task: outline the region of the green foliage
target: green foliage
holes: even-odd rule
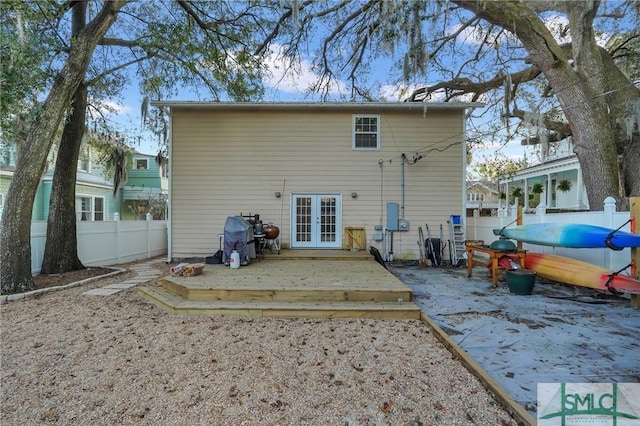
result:
[[[2,58],[0,62],[0,125],[4,138],[15,141],[24,140],[28,126],[35,113],[35,108],[38,104],[38,97],[47,90],[54,72],[51,62],[60,48],[59,40],[55,38],[47,25],[39,15],[39,10],[51,15],[51,19],[55,19],[57,8],[54,2],[40,2],[37,6],[33,3],[20,0],[2,0],[0,4],[0,54]]]
[[[199,98],[210,100],[258,100],[263,94],[262,77],[263,69],[261,58],[253,53],[264,40],[275,19],[272,7],[269,3],[223,0],[211,2],[149,0],[129,3],[120,11],[107,36],[97,46],[85,77],[89,92],[89,125],[97,132],[105,134],[129,132],[139,135],[139,129],[123,129],[109,119],[110,105],[125,96],[123,90],[131,86],[132,79],[139,80],[141,99],[164,99],[174,97],[186,89]],[[68,2],[4,0],[0,2],[2,14],[2,33],[1,114],[3,135],[10,139],[18,138],[16,129],[28,129],[29,116],[33,115],[37,99],[47,92],[61,66],[67,58],[70,36],[70,8]],[[143,117],[161,139],[166,130],[161,120],[163,113]],[[100,10],[98,4],[88,3],[89,20]],[[16,120],[24,124],[17,127]]]
[[[542,194],[544,191],[544,186],[540,183],[537,183],[533,184],[531,192],[534,194]]]
[[[517,161],[502,155],[497,155],[492,158],[486,158],[476,166],[475,165],[474,170],[483,177],[490,180],[500,177],[508,176],[522,169],[523,165],[522,161]]]
[[[524,195],[523,191],[521,187],[514,187],[511,192],[511,196],[513,199],[517,198],[521,200],[523,200],[522,199]]]
[[[572,189],[572,185],[571,181],[567,179],[562,179],[564,180],[560,180],[557,185],[557,189],[564,193],[568,192]]]

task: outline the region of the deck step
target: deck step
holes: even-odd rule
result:
[[[221,284],[214,286],[176,279],[176,277],[165,277],[158,280],[163,288],[188,300],[197,301],[261,301],[312,302],[388,302],[409,301],[411,297],[411,288],[394,285],[390,286],[380,285],[374,286],[360,285],[352,283],[341,285],[316,285],[307,287],[293,284],[269,284],[263,283],[259,285],[242,283]]]
[[[407,301],[399,302],[355,302],[351,301],[321,302],[310,302],[266,300],[188,300],[173,292],[161,287],[153,286],[138,287],[138,294],[170,313],[217,315],[252,317],[342,318],[369,318],[394,320],[399,319],[420,319],[420,309],[415,303]]]

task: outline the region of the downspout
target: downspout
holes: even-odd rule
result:
[[[461,110],[462,118],[462,192],[461,209],[460,211],[463,218],[466,217],[466,211],[467,189],[466,181],[467,173],[466,174],[467,157],[466,124],[466,110]]]
[[[401,157],[401,219],[404,220],[405,218],[405,165],[406,157],[404,153],[403,153]]]
[[[168,204],[167,233],[167,263],[172,263],[172,207],[173,189],[172,190],[173,175],[172,143],[172,109],[169,107],[169,120],[168,143],[167,153],[168,157],[169,179],[168,184],[169,188]]]

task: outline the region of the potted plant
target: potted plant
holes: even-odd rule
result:
[[[572,187],[572,185],[571,181],[567,179],[562,179],[564,180],[560,180],[557,186],[557,189],[565,193],[570,191]]]
[[[512,198],[525,201],[523,199],[523,197],[524,195],[521,187],[516,187],[512,190],[511,194]]]
[[[536,199],[537,203],[539,204],[540,200],[540,196],[544,191],[544,186],[540,183],[535,183],[532,187],[531,191],[534,195]]]

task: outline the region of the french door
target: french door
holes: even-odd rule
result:
[[[292,199],[292,248],[341,248],[341,194],[293,194]]]

